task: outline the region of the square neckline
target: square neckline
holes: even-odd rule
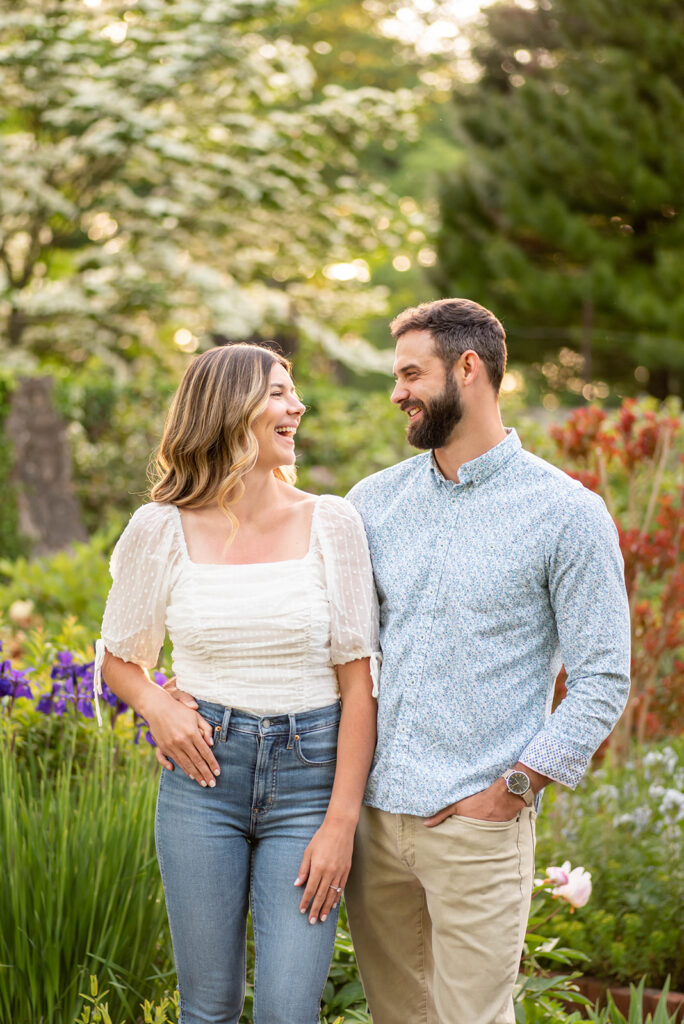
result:
[[[200,568],[218,568],[222,569],[247,568],[258,566],[272,566],[301,564],[308,560],[312,553],[315,531],[316,514],[322,497],[316,495],[311,518],[308,546],[304,555],[298,558],[284,559],[273,561],[265,561],[238,563],[196,562],[190,557],[183,526],[181,510],[177,505],[170,505],[175,511],[176,524],[180,542],[181,552],[185,560],[190,566]]]

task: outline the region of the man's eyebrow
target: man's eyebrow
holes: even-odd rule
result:
[[[394,379],[398,379],[397,378],[399,374],[404,374],[411,371],[416,370],[420,370],[420,367],[416,364],[408,364],[398,368],[398,372],[393,373]]]

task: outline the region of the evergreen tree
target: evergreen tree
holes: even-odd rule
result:
[[[531,0],[523,4],[500,3],[487,9],[472,50],[480,76],[455,90],[457,133],[465,147],[465,159],[443,182],[437,282],[443,293],[469,296],[491,307],[505,321],[513,358],[540,362],[562,345],[583,355],[583,380],[602,378],[629,389],[645,381],[656,396],[683,389],[684,375],[684,218],[681,204],[684,169],[684,4],[676,0]]]

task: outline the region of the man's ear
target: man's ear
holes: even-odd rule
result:
[[[454,365],[454,372],[458,381],[461,385],[466,387],[472,385],[478,377],[480,372],[481,360],[477,353],[473,350],[465,350]]]

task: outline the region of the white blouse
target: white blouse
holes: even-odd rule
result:
[[[136,510],[117,544],[109,564],[113,582],[104,614],[101,639],[96,643],[95,692],[101,694],[101,669],[105,651],[147,669],[155,667],[167,628],[173,647],[173,668],[179,687],[202,699],[262,715],[312,710],[333,703],[339,694],[335,665],[370,656],[374,696],[380,668],[377,601],[365,532],[358,512],[342,498],[324,494],[315,501],[308,552],[303,558],[267,563],[233,564],[199,564],[189,558],[178,507],[169,504],[149,503]]]

